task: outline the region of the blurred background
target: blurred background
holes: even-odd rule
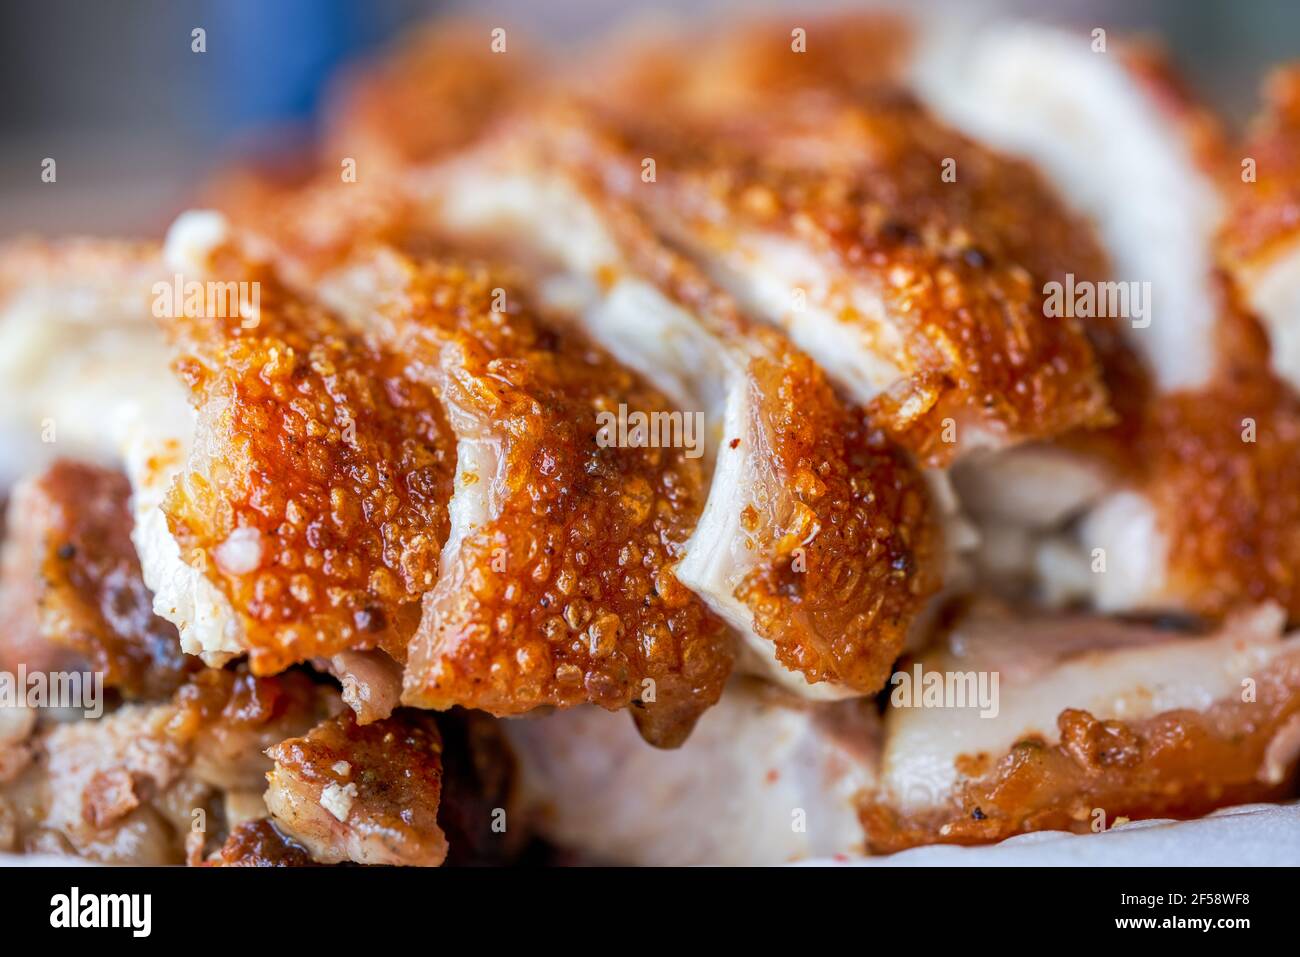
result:
[[[467,14],[558,46],[589,39],[629,18],[651,15],[707,17],[704,28],[724,29],[728,18],[790,9],[792,18],[823,8],[901,6],[897,3],[727,3],[693,0],[640,3],[623,0],[481,0],[473,3],[425,0],[8,0],[0,10],[0,237],[23,232],[158,235],[208,173],[237,156],[309,142],[329,85],[350,62],[374,55],[412,25],[440,16]],[[1300,3],[1295,0],[982,0],[960,4],[963,14],[993,17],[1015,13],[1113,31],[1146,33],[1162,38],[1196,89],[1237,126],[1251,114],[1260,77],[1271,62],[1300,57]],[[57,159],[57,183],[41,183],[41,163],[46,156]],[[906,3],[924,16],[943,16],[945,2]],[[192,53],[192,30],[205,30],[206,53]]]

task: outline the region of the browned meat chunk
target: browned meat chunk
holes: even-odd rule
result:
[[[336,863],[349,860],[365,864],[437,866],[447,857],[447,840],[436,819],[442,787],[441,738],[432,716],[408,711],[361,727],[351,711],[345,711],[301,737],[285,741],[268,751],[276,766],[268,776],[267,805],[279,829],[306,847],[317,862]]]

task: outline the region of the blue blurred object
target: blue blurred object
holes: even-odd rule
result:
[[[210,4],[206,15],[210,56],[218,61],[212,65],[231,80],[214,88],[220,102],[213,104],[223,125],[235,127],[312,117],[327,83],[342,63],[364,54],[387,41],[418,14],[415,3],[359,3],[348,0],[279,0],[271,3],[254,0]]]

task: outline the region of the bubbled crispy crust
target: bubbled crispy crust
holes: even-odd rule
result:
[[[1222,251],[1229,264],[1248,267],[1266,263],[1274,252],[1290,244],[1300,233],[1300,65],[1291,65],[1274,71],[1265,88],[1266,108],[1264,114],[1255,121],[1252,132],[1243,150],[1243,155],[1256,160],[1256,180],[1243,183],[1239,174],[1231,185],[1232,209],[1224,230]]]
[[[267,751],[276,765],[268,777],[267,803],[279,828],[308,849],[316,861],[330,864],[350,860],[360,863],[437,867],[447,857],[447,841],[437,821],[442,786],[441,739],[433,716],[407,710],[366,726],[358,725],[352,711],[346,710],[300,737],[284,741]],[[341,805],[325,795],[331,789],[343,796]]]
[[[270,273],[229,261],[218,267],[215,275],[261,282],[261,314],[256,328],[241,329],[239,319],[178,320],[179,368],[201,413],[196,453],[169,493],[163,508],[182,552],[229,598],[240,619],[253,670],[265,674],[313,657],[328,657],[342,650],[381,647],[400,661],[419,616],[418,600],[437,578],[439,552],[447,534],[454,447],[439,403],[427,387],[405,376],[407,361],[349,331],[322,310],[289,295]],[[222,546],[238,528],[254,529],[257,554],[255,569],[223,557]]]
[[[612,710],[631,704],[642,732],[656,744],[679,744],[702,711],[716,701],[733,662],[724,627],[671,571],[699,516],[706,490],[700,463],[678,448],[601,447],[599,412],[673,412],[665,397],[575,332],[559,332],[535,319],[513,288],[506,293],[510,311],[493,311],[495,283],[486,271],[430,264],[414,272],[389,314],[390,329],[408,355],[425,357],[443,400],[464,433],[496,442],[496,474],[472,479],[491,483],[489,519],[466,536],[430,600],[405,673],[405,703],[442,709],[455,704],[513,715],[544,705],[567,706],[590,701]]]
[[[742,518],[776,537],[758,536],[757,546],[769,557],[742,584],[737,595],[753,610],[756,632],[774,642],[778,660],[789,670],[802,673],[810,682],[833,681],[868,694],[883,687],[916,612],[938,587],[938,531],[929,513],[929,500],[919,474],[866,418],[839,405],[819,369],[806,356],[789,350],[779,359],[758,360],[750,368],[762,397],[757,433],[768,446],[764,450],[788,495],[768,501],[762,522],[754,509]]]
[[[90,669],[103,674],[106,686],[118,688],[126,698],[153,700],[169,697],[198,663],[181,653],[176,627],[152,614],[152,598],[141,577],[140,564],[131,540],[130,484],[120,472],[61,459],[39,478],[34,493],[40,498],[39,519],[45,521],[40,579],[25,585],[38,591],[41,638],[73,652]]]
[[[907,815],[885,805],[869,803],[863,806],[862,817],[872,853],[889,853],[928,843],[982,844],[1033,830],[1063,830],[1086,834],[1103,813],[1106,827],[1119,818],[1195,818],[1222,806],[1281,798],[1294,793],[1295,756],[1286,757],[1280,780],[1269,776],[1269,745],[1300,717],[1300,656],[1291,653],[1258,678],[1255,701],[1222,700],[1204,711],[1173,711],[1136,721],[1100,721],[1085,710],[1066,709],[1058,716],[1059,743],[1050,745],[1038,737],[1017,742],[1005,755],[964,755],[959,770],[971,775],[948,806]]]
[[[840,401],[819,366],[778,333],[752,323],[696,266],[649,232],[644,221],[577,169],[570,171],[601,207],[604,218],[638,269],[666,295],[687,308],[723,342],[744,343],[749,354],[749,375],[759,397],[753,431],[763,446],[758,456],[769,472],[758,485],[771,493],[746,515],[752,546],[765,558],[735,595],[752,610],[757,633],[775,643],[779,662],[813,682],[833,681],[868,694],[882,688],[911,621],[939,585],[940,535],[920,472],[861,412]],[[546,159],[564,163],[563,151]]]
[[[617,118],[612,136],[587,136],[592,160],[635,201],[670,208],[698,240],[724,251],[734,236],[749,232],[778,232],[807,247],[846,283],[860,282],[881,292],[891,322],[902,332],[902,348],[883,353],[906,373],[900,384],[874,401],[872,413],[895,438],[933,464],[947,460],[955,446],[942,438],[944,420],[975,424],[1007,438],[1045,437],[1108,420],[1106,394],[1092,349],[1081,325],[1071,318],[1045,318],[1043,284],[1070,271],[1079,276],[1102,275],[1105,263],[1085,223],[1069,216],[1030,166],[992,153],[936,123],[906,93],[884,89],[851,104],[831,99],[807,99],[748,115],[721,117],[673,116],[663,124],[625,115]],[[655,158],[658,182],[644,185],[625,171],[639,169],[642,157]],[[956,160],[956,182],[942,182],[943,162]],[[863,320],[863,349],[882,350]]]

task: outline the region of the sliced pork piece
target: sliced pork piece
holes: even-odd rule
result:
[[[879,791],[863,811],[872,851],[887,852],[922,843],[983,843],[1030,830],[1096,831],[1121,819],[1198,816],[1218,807],[1288,794],[1300,748],[1300,637],[1281,638],[1283,613],[1273,605],[1233,619],[1212,636],[1186,636],[1105,620],[1014,621],[994,612],[977,613],[957,625],[943,645],[899,672],[886,718]]]
[[[550,303],[688,410],[698,410],[704,424],[704,460],[713,466],[707,504],[685,547],[676,575],[741,635],[746,665],[802,694],[816,697],[871,692],[880,688],[911,620],[937,583],[936,533],[920,477],[861,415],[843,406],[815,365],[778,335],[748,322],[728,297],[656,236],[633,211],[598,190],[537,129],[499,138],[470,156],[437,170],[419,187],[442,230],[498,244],[542,272]]]
[[[1255,121],[1253,132],[1243,147],[1244,160],[1254,164],[1251,177],[1243,167],[1231,190],[1233,206],[1223,235],[1222,252],[1248,302],[1266,325],[1270,341],[1272,368],[1291,385],[1300,389],[1300,66],[1293,65],[1274,72],[1266,87],[1267,110]]]
[[[912,72],[923,97],[940,115],[974,137],[1035,162],[1073,209],[1089,218],[1096,228],[1111,260],[1112,274],[1085,278],[1115,281],[1124,285],[1149,283],[1143,315],[1129,301],[1129,315],[1113,316],[1149,367],[1160,390],[1195,388],[1208,382],[1215,371],[1215,330],[1225,298],[1215,279],[1212,240],[1223,214],[1223,201],[1216,184],[1223,142],[1215,121],[1186,95],[1156,52],[1110,39],[1105,51],[1094,50],[1095,38],[1085,31],[1069,32],[1032,24],[1002,23],[979,29],[936,30],[920,50]]]
[[[120,472],[97,466],[61,460],[18,486],[11,498],[3,575],[0,581],[0,619],[6,623],[0,637],[0,668],[13,672],[20,664],[32,671],[93,671],[102,674],[105,686],[118,689],[127,699],[159,700],[169,697],[198,663],[182,654],[175,627],[152,614],[152,597],[145,586],[130,535],[133,523],[129,483]]]
[[[858,798],[875,784],[877,718],[872,702],[862,700],[814,704],[797,700],[759,682],[740,680],[729,686],[720,703],[702,718],[696,731],[683,747],[669,753],[648,748],[622,723],[594,709],[577,709],[545,718],[503,722],[519,763],[523,804],[534,812],[538,832],[589,861],[630,865],[769,865],[863,851],[863,833],[857,815]]]
[[[323,286],[341,311],[407,357],[446,406],[458,440],[458,464],[448,540],[437,585],[426,598],[422,625],[411,646],[403,702],[441,709],[457,704],[503,714],[590,701],[613,709],[635,704],[633,713],[647,738],[664,745],[680,743],[702,710],[716,701],[733,660],[724,626],[676,579],[673,569],[704,505],[703,469],[691,449],[657,432],[624,442],[616,422],[631,415],[672,416],[670,400],[577,332],[542,323],[517,285],[479,268],[414,261],[383,248],[358,257]]]
[[[0,795],[18,812],[18,846],[29,851],[59,851],[109,863],[176,864],[190,856],[188,835],[199,833],[198,848],[208,839],[221,840],[224,827],[221,795],[260,786],[271,763],[261,752],[271,744],[306,730],[339,705],[335,695],[298,674],[266,679],[229,671],[207,670],[192,677],[169,702],[151,706],[129,704],[100,719],[73,722],[40,730],[28,745],[35,759],[21,774],[0,788]]]
[[[1029,25],[1005,26],[939,40],[916,61],[918,84],[930,103],[964,130],[1035,161],[1070,204],[1095,222],[1114,264],[1111,281],[1150,284],[1150,315],[1088,320],[1119,420],[1112,428],[1092,434],[1077,433],[1034,459],[1018,455],[968,464],[957,473],[958,488],[977,492],[970,505],[986,536],[982,562],[1021,579],[1053,602],[1087,600],[1103,611],[1191,612],[1214,617],[1271,598],[1293,615],[1300,611],[1291,567],[1300,551],[1300,536],[1293,534],[1300,501],[1291,481],[1300,453],[1300,421],[1292,392],[1270,374],[1267,348],[1215,269],[1215,232],[1223,216],[1219,180],[1225,153],[1219,124],[1186,93],[1156,51],[1121,44],[1094,52],[1092,38]],[[1015,491],[1036,478],[1027,468],[1048,460],[1057,494],[1069,490],[1053,507],[1062,521],[1054,527]]]
[[[298,661],[354,650],[383,649],[400,661],[420,616],[419,600],[437,578],[439,553],[446,538],[455,450],[441,406],[428,388],[406,376],[407,360],[353,332],[327,312],[288,293],[271,272],[244,261],[238,248],[225,243],[221,219],[191,218],[176,226],[168,246],[199,249],[193,256],[175,256],[188,282],[245,284],[257,292],[258,308],[253,315],[184,315],[174,322],[181,374],[198,414],[194,442],[150,449],[132,458],[139,501],[156,500],[166,518],[137,538],[160,613],[176,621],[184,639],[209,654],[247,652],[255,672],[270,673]]]
[[[361,727],[348,709],[301,737],[282,742],[268,751],[276,766],[268,775],[266,803],[277,826],[290,838],[302,844],[317,862],[429,866],[439,866],[447,855],[447,839],[436,821],[442,786],[441,741],[433,716],[409,711]]]
[[[932,464],[944,464],[961,451],[1053,435],[1076,426],[1103,423],[1107,417],[1106,397],[1090,345],[1077,319],[1045,317],[1044,283],[1070,273],[1096,278],[1105,270],[1086,225],[1067,214],[1030,167],[984,149],[938,124],[908,96],[894,88],[850,100],[833,96],[792,97],[758,112],[699,114],[667,102],[661,120],[610,111],[601,120],[546,118],[575,165],[587,168],[614,194],[639,206],[664,234],[696,258],[755,315],[785,330],[855,400],[865,404],[894,437]]]

